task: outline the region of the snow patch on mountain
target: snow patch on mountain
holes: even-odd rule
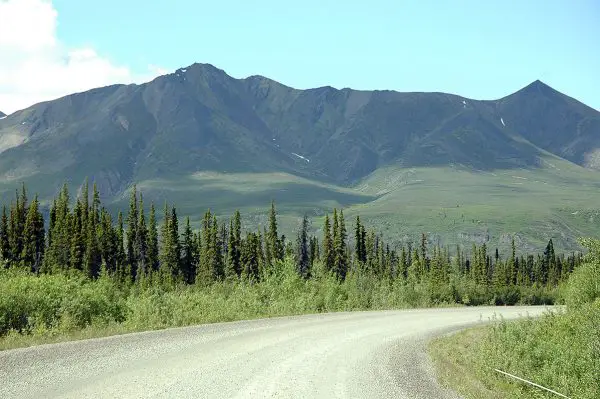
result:
[[[306,161],[307,163],[311,161],[310,160],[303,156],[296,153],[293,153],[291,154],[297,157]]]

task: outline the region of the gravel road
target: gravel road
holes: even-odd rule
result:
[[[264,398],[457,398],[437,384],[424,348],[427,338],[489,320],[495,313],[507,319],[527,315],[540,315],[545,307],[464,308],[338,313],[214,324],[124,335],[106,338],[72,342],[0,352],[0,398]]]

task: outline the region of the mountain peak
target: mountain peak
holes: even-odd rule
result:
[[[1,110],[0,113],[0,118],[2,118],[6,116],[6,114],[4,114]]]
[[[227,73],[223,70],[218,68],[211,64],[207,63],[193,63],[187,67],[178,69],[182,71],[184,70],[188,70],[193,71],[199,73],[212,75],[215,74],[225,74]]]
[[[543,93],[541,94],[555,93],[556,91],[555,89],[538,79],[526,86],[522,89],[517,92],[526,93]]]

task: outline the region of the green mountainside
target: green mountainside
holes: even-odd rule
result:
[[[420,232],[431,232],[430,238],[449,245],[488,241],[493,245],[507,246],[513,234],[522,249],[539,249],[552,237],[559,248],[576,249],[576,236],[600,233],[600,208],[595,196],[600,185],[600,113],[538,81],[500,100],[480,101],[443,93],[402,93],[390,91],[360,91],[327,87],[299,91],[259,75],[237,80],[209,64],[195,64],[141,85],[116,85],[78,93],[18,111],[0,121],[0,199],[6,204],[22,181],[45,201],[54,196],[65,181],[75,190],[86,177],[97,183],[106,203],[122,206],[128,200],[127,190],[136,182],[147,201],[176,203],[182,215],[191,215],[197,224],[206,207],[228,217],[237,207],[252,216],[247,225],[264,224],[270,199],[277,201],[285,232],[292,234],[304,212],[313,218],[315,231],[322,224],[318,218],[335,207],[344,207],[349,217],[359,213],[367,225],[379,225],[392,241],[416,241]]]

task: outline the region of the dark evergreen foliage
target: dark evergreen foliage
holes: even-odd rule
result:
[[[278,236],[275,203],[271,204],[268,228],[250,231],[242,238],[242,216],[237,210],[228,223],[220,223],[210,209],[206,212],[199,232],[194,232],[190,219],[186,217],[183,231],[179,232],[179,217],[175,208],[165,203],[163,219],[159,234],[154,205],[150,206],[148,225],[142,196],[133,185],[125,234],[123,214],[119,211],[115,225],[109,212],[102,207],[96,185],[90,203],[86,180],[77,199],[72,205],[66,184],[49,206],[47,230],[38,197],[29,204],[26,189],[23,185],[10,206],[3,206],[0,218],[0,259],[4,267],[18,267],[34,273],[50,273],[76,269],[93,280],[105,272],[127,284],[150,280],[146,278],[156,273],[161,277],[158,281],[208,285],[218,281],[242,279],[258,281],[268,273],[274,272],[285,256],[295,258],[298,274],[307,280],[312,277],[315,263],[321,261],[325,271],[333,273],[341,282],[352,273],[367,274],[391,281],[397,280],[405,284],[426,283],[441,298],[458,279],[473,284],[494,297],[493,303],[514,304],[514,287],[553,287],[565,280],[582,261],[581,254],[557,255],[550,239],[543,254],[518,256],[513,239],[510,254],[504,256],[496,249],[491,257],[486,244],[472,246],[470,253],[458,247],[453,255],[449,249],[428,243],[427,234],[421,234],[420,247],[391,245],[372,229],[368,231],[357,216],[354,231],[354,248],[349,248],[343,210],[334,209],[332,217],[324,216],[322,243],[309,233],[309,218],[303,217],[295,243]]]
[[[309,225],[308,216],[304,215],[298,234],[296,246],[296,260],[297,270],[299,274],[303,277],[307,279],[310,277],[310,270],[311,264],[309,247],[308,226]]]

